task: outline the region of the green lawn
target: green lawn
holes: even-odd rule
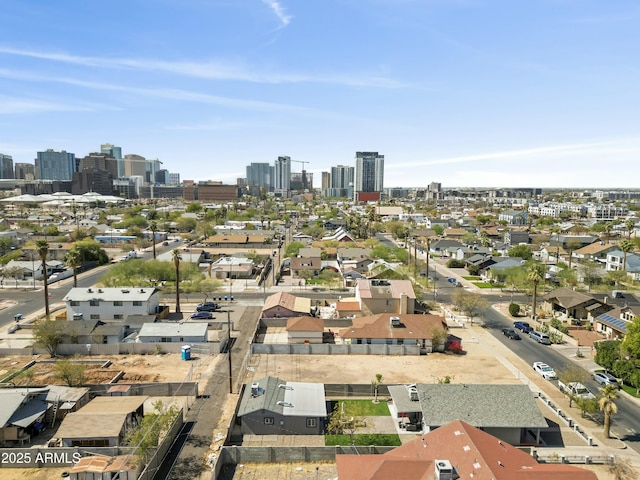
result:
[[[481,278],[478,276],[464,276],[461,278],[472,281],[474,280],[478,280]]]
[[[372,445],[379,446],[401,446],[400,437],[396,434],[356,434],[354,437],[355,446],[368,446]],[[325,446],[347,446],[351,445],[351,440],[349,435],[346,435],[325,435]]]
[[[333,409],[335,404],[344,402],[346,409],[352,405],[357,409],[359,415],[366,416],[391,416],[387,403],[383,400],[376,404],[371,401],[373,400],[336,400],[331,402],[331,408]]]
[[[637,390],[636,388],[629,385],[624,384],[620,386],[625,392],[632,396],[636,398],[640,398],[639,394],[638,396],[637,394]]]
[[[480,288],[486,289],[489,288],[501,288],[505,285],[497,283],[481,282],[471,282],[475,285]]]

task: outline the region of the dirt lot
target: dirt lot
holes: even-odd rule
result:
[[[199,362],[185,362],[180,360],[180,356],[176,354],[165,354],[161,355],[140,355],[91,357],[91,361],[100,361],[95,363],[88,363],[85,371],[86,383],[108,383],[121,371],[125,372],[124,377],[119,381],[123,383],[140,382],[175,382],[185,380],[191,366]],[[54,376],[53,371],[54,363],[47,358],[43,359],[10,381],[17,385],[40,385],[61,383]],[[4,378],[28,363],[27,357],[1,357],[0,362],[0,379]],[[103,369],[102,365],[108,361],[112,363]]]

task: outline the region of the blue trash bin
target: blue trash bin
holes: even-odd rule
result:
[[[191,346],[187,345],[181,347],[181,359],[184,361],[190,360],[190,358]]]

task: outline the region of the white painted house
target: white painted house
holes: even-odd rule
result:
[[[181,343],[185,342],[190,343],[203,343],[207,342],[207,337],[208,323],[187,323],[147,323],[143,324],[138,336],[139,343]]]
[[[102,320],[122,320],[131,315],[146,315],[158,313],[160,301],[158,289],[149,287],[98,288],[92,287],[90,288],[72,288],[65,297],[67,319]]]

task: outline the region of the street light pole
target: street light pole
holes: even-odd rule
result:
[[[232,374],[231,341],[231,332],[230,309],[230,303],[227,306],[227,320],[228,336],[227,341],[228,357],[229,379],[229,393],[233,393],[233,378]],[[231,303],[232,291],[232,283],[231,279],[232,275],[232,271],[231,262],[229,264],[229,301]]]
[[[34,256],[34,252],[32,249],[31,253],[32,271],[33,289],[34,290],[36,289],[35,278],[35,271]]]

